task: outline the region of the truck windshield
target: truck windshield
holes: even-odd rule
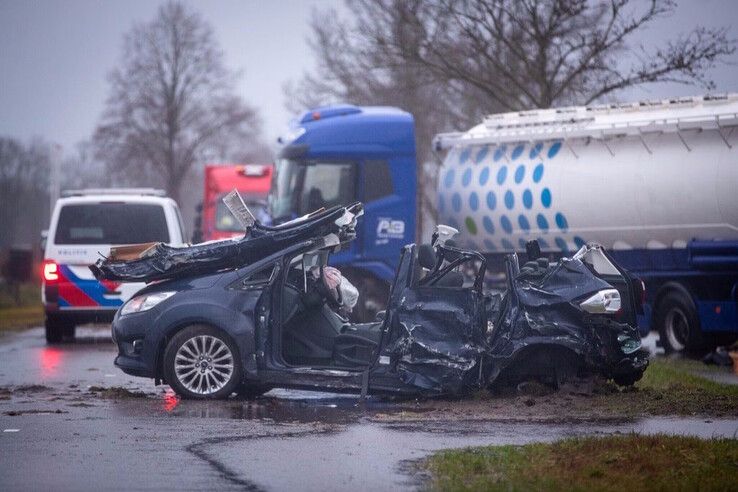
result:
[[[218,231],[227,232],[244,232],[243,228],[230,211],[222,200],[222,196],[217,202],[216,211],[216,217],[215,226]],[[245,198],[245,203],[251,212],[257,220],[263,221],[265,213],[265,205],[264,201],[250,201]]]
[[[276,170],[269,202],[272,218],[276,221],[306,214],[323,207],[327,208],[336,205],[347,205],[355,200],[355,165],[350,162],[336,162],[304,161],[288,159],[279,159],[276,165]]]

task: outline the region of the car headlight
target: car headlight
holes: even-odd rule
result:
[[[143,312],[150,309],[172,296],[177,292],[158,292],[134,297],[127,302],[122,308],[120,312],[121,316],[133,313]]]
[[[621,300],[619,292],[615,289],[604,289],[596,293],[581,303],[580,304],[580,308],[589,313],[596,314],[614,313],[620,310],[621,306]]]

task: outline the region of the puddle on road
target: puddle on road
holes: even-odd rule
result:
[[[177,397],[171,389],[166,389],[163,394],[140,400],[119,400],[114,407],[116,413],[126,416],[150,416],[152,413],[177,418],[233,419],[242,420],[261,420],[279,423],[312,423],[339,424],[352,423],[363,417],[381,412],[385,414],[403,411],[395,400],[370,397],[362,401],[358,395],[349,395],[318,392],[276,389],[254,400],[235,398],[223,401],[208,401],[184,400]]]

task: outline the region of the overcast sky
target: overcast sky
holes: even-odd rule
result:
[[[90,136],[101,112],[108,89],[106,76],[119,59],[123,35],[134,22],[151,20],[160,4],[154,0],[0,0],[0,134],[26,139],[37,136],[60,143],[68,153],[77,142]],[[243,74],[238,90],[247,101],[258,108],[264,122],[264,135],[270,144],[281,134],[290,116],[284,108],[282,84],[314,66],[314,61],[305,41],[309,33],[310,12],[316,6],[340,5],[339,0],[193,0],[189,2],[210,22],[226,54],[226,62],[232,68],[242,70]],[[681,0],[676,15],[642,34],[642,41],[647,45],[689,30],[699,23],[705,26],[730,26],[738,23],[738,0]],[[676,86],[661,86],[629,92],[628,98],[652,98],[701,93],[699,88]],[[738,91],[738,63],[713,71],[720,92]]]

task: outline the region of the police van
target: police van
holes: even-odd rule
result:
[[[111,246],[141,243],[158,242],[181,245],[185,242],[184,226],[178,205],[173,199],[166,197],[163,190],[130,188],[126,189],[94,189],[66,191],[55,204],[46,241],[42,277],[42,301],[44,305],[46,338],[48,343],[58,343],[65,337],[74,337],[75,325],[93,322],[110,322],[118,308],[142,287],[144,283],[122,283],[96,280],[88,267],[101,257],[109,255]]]

